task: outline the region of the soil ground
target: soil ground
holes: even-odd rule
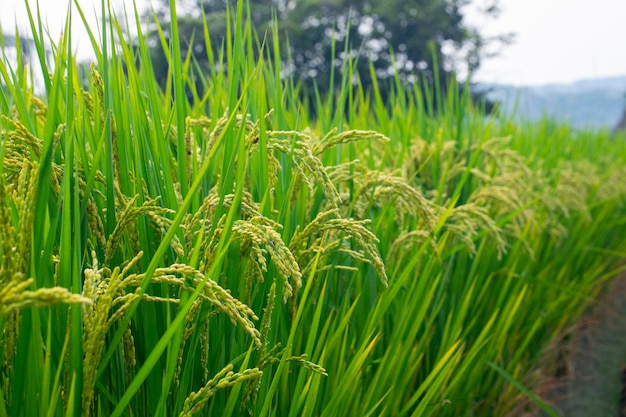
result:
[[[545,400],[563,417],[626,417],[626,273],[623,273],[612,285],[609,291],[600,298],[588,315],[579,322],[569,339],[559,350],[558,361],[554,375],[546,380],[540,396]]]

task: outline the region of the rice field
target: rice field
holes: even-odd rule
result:
[[[144,38],[131,39],[122,28],[142,29],[137,15],[102,20],[100,30],[89,29],[97,61],[89,68],[75,61],[72,35],[66,30],[60,39],[49,39],[36,10],[32,10],[31,32],[39,59],[29,65],[0,63],[0,416],[518,416],[541,408],[550,415],[558,414],[533,393],[541,380],[546,349],[566,333],[613,278],[626,268],[626,143],[603,132],[577,131],[550,119],[538,124],[516,124],[510,115],[487,115],[459,88],[406,88],[394,78],[390,98],[384,103],[378,87],[366,92],[353,79],[348,61],[336,94],[307,101],[274,52],[281,50],[276,32],[258,36],[247,21],[245,4],[238,2],[223,49],[208,51],[212,72],[200,72],[192,56],[182,56],[175,23],[170,29],[171,43],[161,39],[171,69],[167,86],[158,86]],[[33,91],[32,67],[45,74],[43,94]],[[67,19],[84,20],[81,10]]]

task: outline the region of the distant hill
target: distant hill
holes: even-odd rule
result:
[[[574,126],[584,128],[612,128],[619,120],[626,104],[626,76],[583,80],[567,84],[550,84],[538,86],[522,87],[500,84],[480,84],[479,88],[488,91],[487,97],[501,102],[504,110],[509,114],[515,112],[516,117],[533,121],[541,119],[545,115],[570,122]]]

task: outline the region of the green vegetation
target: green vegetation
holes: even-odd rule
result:
[[[282,74],[293,78],[301,84],[299,95],[313,101],[316,93],[341,90],[343,69],[347,69],[350,74],[358,74],[359,84],[368,91],[375,81],[386,80],[395,77],[407,85],[416,81],[415,71],[432,84],[437,77],[442,80],[459,72],[472,72],[478,68],[484,55],[492,54],[512,39],[511,33],[498,36],[484,36],[466,17],[470,11],[487,19],[495,18],[499,13],[498,0],[491,1],[487,4],[471,0],[371,0],[365,1],[329,0],[288,1],[282,0],[249,0],[250,18],[253,27],[261,34],[274,31],[282,48],[262,50],[273,59],[278,57],[283,61]],[[206,49],[220,50],[225,39],[233,36],[232,31],[227,31],[228,0],[179,0],[177,26],[183,54],[191,53],[196,65],[209,72],[215,64]],[[168,77],[168,59],[159,46],[162,38],[171,39],[169,0],[158,0],[153,2],[155,9],[146,15],[148,43],[151,47],[151,57],[157,80],[164,86]],[[387,83],[379,84],[375,87],[385,100],[392,90]],[[210,36],[202,29],[205,24],[210,28]],[[152,23],[156,20],[162,25],[157,30]],[[245,52],[252,54],[259,51],[253,49]]]
[[[86,75],[68,52],[74,49],[68,30],[53,48],[54,64],[45,61],[44,32],[35,13],[32,33],[45,77],[45,101],[35,97],[23,62],[14,67],[1,63],[0,126],[0,416],[240,416],[501,416],[513,411],[533,388],[541,354],[580,314],[615,274],[626,252],[626,152],[623,142],[611,141],[606,133],[579,133],[554,122],[518,125],[504,117],[485,117],[458,88],[405,90],[398,78],[392,80],[390,99],[383,103],[376,82],[370,92],[353,83],[347,62],[338,94],[317,97],[314,110],[298,100],[299,85],[282,77],[281,60],[248,59],[259,48],[280,49],[277,35],[257,39],[240,2],[222,50],[207,49],[212,70],[199,72],[193,57],[181,54],[176,23],[171,26],[172,45],[163,44],[170,64],[167,86],[161,90],[152,70],[149,48],[141,36],[135,48],[115,20],[103,20],[101,33],[91,33],[98,64]]]

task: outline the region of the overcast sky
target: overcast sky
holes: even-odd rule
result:
[[[516,33],[516,43],[504,48],[500,56],[486,61],[474,78],[479,81],[509,83],[520,85],[531,85],[560,82],[571,82],[576,80],[626,74],[626,0],[500,0],[503,11],[496,21],[484,21],[475,17],[470,18],[487,34]],[[12,31],[17,20],[19,27],[25,27],[26,15],[23,0],[0,0],[0,23],[4,31]],[[40,0],[42,10],[47,20],[51,33],[56,37],[61,32],[69,0]],[[78,42],[78,56],[88,57],[89,42],[76,17],[77,23],[72,30],[75,34],[72,39],[74,43]],[[94,23],[93,2],[99,5],[100,0],[78,0]],[[112,0],[112,4],[121,4],[123,0]],[[475,0],[479,2],[488,0]]]
[[[501,57],[486,61],[476,78],[485,81],[505,82],[519,84],[538,84],[558,82],[569,82],[580,79],[594,78],[618,75],[626,75],[626,0],[501,0],[503,12],[497,21],[483,22],[484,33],[498,33],[513,32],[517,34],[516,43],[503,49]]]

